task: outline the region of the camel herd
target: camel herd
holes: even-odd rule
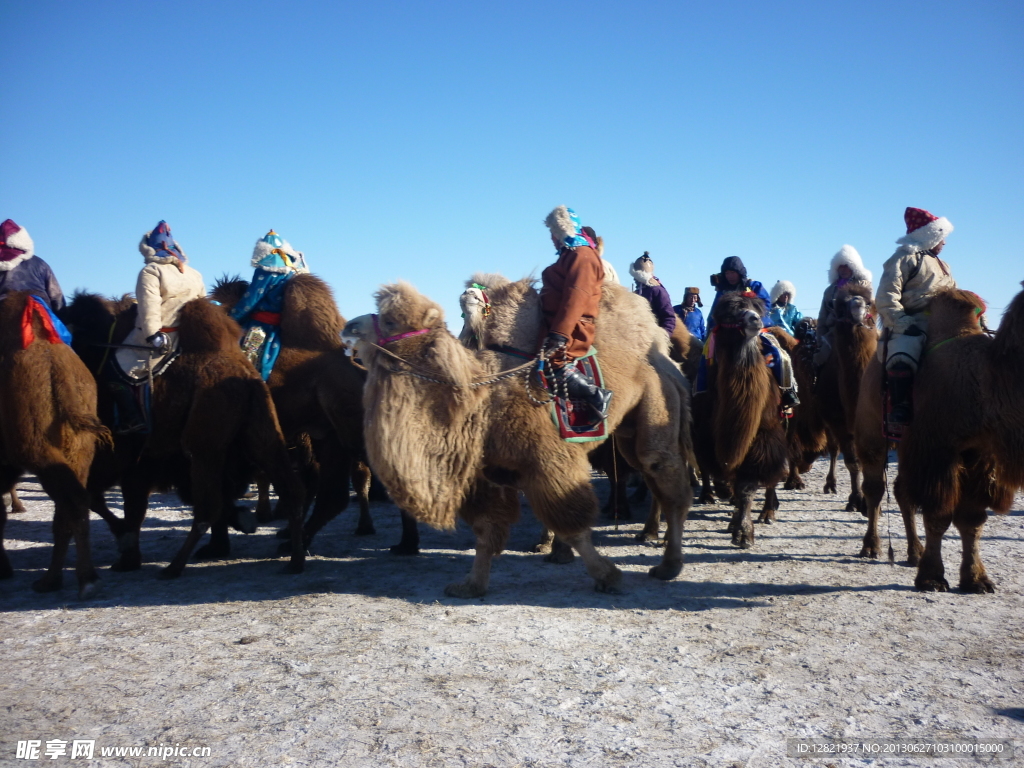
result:
[[[562,440],[555,428],[548,393],[538,385],[536,348],[542,335],[540,300],[533,281],[477,273],[462,296],[465,324],[458,339],[447,330],[441,307],[405,283],[383,286],[376,294],[377,312],[345,323],[326,284],[312,275],[296,276],[286,289],[279,361],[265,384],[239,347],[240,329],[226,313],[247,287],[241,280],[221,280],[208,299],[193,300],[182,310],[178,359],[151,383],[150,429],[144,434],[113,434],[115,405],[96,375],[134,324],[135,302],[77,293],[62,317],[73,333],[73,345],[52,342],[23,294],[10,294],[0,307],[0,492],[10,493],[22,472],[33,472],[54,504],[52,566],[32,587],[42,592],[59,589],[68,546],[74,538],[79,596],[89,596],[98,578],[89,554],[89,510],[105,519],[119,546],[118,571],[140,568],[139,535],[152,491],[173,488],[194,511],[193,527],[161,578],[179,577],[191,557],[222,558],[230,552],[229,528],[249,532],[279,516],[289,523],[279,534],[290,572],[300,572],[315,534],[348,505],[350,481],[360,504],[358,535],[374,532],[368,504],[371,468],[403,513],[403,539],[393,552],[418,552],[417,521],[449,530],[462,518],[476,535],[476,555],[468,577],[445,588],[450,597],[476,597],[487,592],[492,559],[502,552],[518,514],[521,491],[548,534],[541,546],[555,562],[568,562],[578,552],[599,591],[616,591],[622,572],[590,542],[598,505],[590,477],[596,466],[622,486],[627,465],[641,475],[654,500],[642,537],[657,537],[665,520],[664,549],[650,576],[669,581],[683,569],[683,532],[698,471],[703,485],[697,503],[727,496],[735,508],[728,528],[737,547],[755,547],[754,502],[758,488],[766,489],[759,522],[773,523],[778,506],[777,483],[801,488],[800,472],[824,452],[831,455],[829,490],[834,493],[836,457],[842,455],[852,480],[847,508],[868,518],[861,557],[879,557],[878,525],[891,445],[882,431],[883,392],[874,307],[870,292],[854,287],[838,292],[833,353],[823,368],[813,367],[813,321],[797,329],[796,337],[762,326],[763,304],[742,294],[723,295],[715,307],[714,349],[705,391],[690,395],[701,347],[679,323],[671,340],[658,326],[646,302],[615,282],[604,284],[595,345],[606,384],[614,393],[604,442]],[[995,334],[983,328],[984,306],[974,294],[954,289],[933,301],[929,349],[914,391],[914,422],[900,443],[893,491],[907,528],[908,564],[917,566],[918,589],[946,591],[940,543],[952,523],[964,542],[959,587],[968,592],[993,591],[978,547],[988,509],[1005,513],[1024,480],[1024,291],[1015,297]],[[803,400],[790,419],[780,408],[778,388],[764,363],[759,335],[771,331],[790,355]],[[236,503],[254,480],[264,492],[255,513]],[[0,579],[14,573],[1,544],[9,507],[0,503]],[[109,511],[103,494],[115,485],[122,489],[124,517]],[[924,514],[925,544],[916,535],[915,512]],[[279,495],[276,509],[265,500],[269,483]],[[209,529],[210,543],[195,549]]]

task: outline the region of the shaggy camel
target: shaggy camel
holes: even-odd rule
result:
[[[901,442],[899,470],[903,496],[923,513],[926,542],[914,585],[922,591],[946,591],[950,587],[945,579],[941,551],[942,537],[952,522],[961,534],[962,549],[959,588],[968,593],[994,592],[994,586],[982,563],[979,545],[988,507],[1003,514],[1011,507],[1015,490],[1024,485],[1024,311],[1024,292],[1018,293],[1009,306],[994,337],[985,333],[981,322],[985,305],[976,295],[959,289],[939,293],[932,301],[928,349],[920,367],[914,391],[914,417]]]
[[[209,527],[211,542],[199,552],[201,556],[224,557],[230,550],[227,528],[229,516],[239,514],[232,501],[244,492],[253,465],[274,481],[295,534],[288,571],[301,573],[306,555],[300,534],[303,510],[301,485],[289,466],[284,441],[270,394],[238,346],[239,326],[205,298],[188,302],[181,311],[179,325],[179,357],[152,383],[152,434],[115,436],[114,450],[98,452],[88,479],[93,510],[107,521],[116,536],[121,554],[114,570],[136,570],[142,563],[138,537],[153,489],[176,487],[184,502],[194,506],[194,522],[183,546],[159,577],[174,578],[182,574],[191,553]],[[115,303],[91,294],[77,294],[64,312],[65,322],[74,329],[74,346],[91,371],[101,371],[108,354],[108,340],[119,343],[133,326],[135,306],[125,299]],[[125,517],[119,519],[106,508],[102,493],[117,483],[122,487]],[[105,387],[100,387],[99,415],[108,424],[113,424],[113,406]]]
[[[833,301],[835,316],[831,353],[821,370],[814,392],[814,398],[817,402],[833,443],[830,449],[830,465],[825,488],[826,493],[836,493],[836,443],[843,456],[845,465],[850,475],[851,491],[845,511],[858,511],[869,517],[868,507],[862,488],[862,471],[854,440],[856,413],[862,379],[870,361],[876,353],[878,338],[875,309],[870,286],[859,283],[851,283],[836,292]]]
[[[308,434],[318,472],[312,473],[316,479],[315,486],[307,489],[307,502],[316,499],[313,511],[304,525],[303,542],[308,547],[316,533],[345,509],[349,502],[349,479],[357,495],[360,514],[355,535],[369,535],[375,532],[368,502],[370,472],[365,463],[363,432],[362,392],[366,374],[346,354],[340,335],[345,323],[336,306],[330,287],[318,277],[310,274],[300,274],[289,280],[285,289],[280,328],[281,350],[268,383],[286,441],[293,446]],[[238,278],[221,278],[210,294],[229,311],[244,294],[249,283]]]
[[[801,403],[796,407],[787,427],[787,443],[789,466],[789,474],[784,486],[786,490],[798,490],[806,487],[800,475],[808,471],[815,460],[829,448],[829,438],[817,399],[814,395],[815,374],[812,360],[815,344],[816,319],[805,317],[796,325],[793,338],[797,343],[790,351],[794,374],[801,396]]]
[[[465,322],[459,339],[471,348],[495,351],[503,356],[502,369],[513,367],[536,354],[537,340],[542,336],[542,318],[540,310],[540,296],[534,287],[532,278],[526,278],[513,283],[501,275],[477,274],[467,282],[467,289],[460,298]],[[593,467],[603,471],[612,479],[612,498],[618,495],[622,518],[630,518],[628,500],[624,505],[626,479],[629,466],[643,474],[642,468],[630,460],[633,435],[629,431],[632,422],[626,421],[626,435],[600,444],[591,443],[589,458]],[[661,505],[657,494],[646,524],[638,539],[647,541],[658,540]],[[683,393],[685,412],[681,421],[683,431],[680,438],[685,449],[684,459],[688,460],[692,452],[688,414],[688,394]],[[621,292],[609,287],[603,297],[602,313],[606,313],[606,306],[615,301],[625,301]],[[572,557],[571,549],[563,548],[552,553],[553,558],[563,563]],[[550,535],[545,535],[537,549],[544,551],[553,544]],[[667,386],[678,386],[680,379],[673,373]],[[488,285],[488,293],[485,297],[475,285]],[[616,329],[605,328],[604,339]],[[643,303],[628,299],[635,304],[638,312]],[[691,336],[684,328],[687,340]],[[657,392],[650,397],[662,397]],[[599,319],[599,329],[603,327]]]
[[[11,292],[0,304],[0,477],[0,492],[12,494],[21,471],[35,472],[44,490],[54,502],[54,545],[49,571],[32,585],[40,593],[61,588],[64,560],[72,537],[76,546],[76,570],[80,599],[93,593],[98,578],[92,563],[89,541],[89,499],[85,484],[98,442],[107,442],[112,438],[96,415],[97,388],[83,363],[65,343],[49,343],[41,314],[27,292]],[[14,574],[3,548],[3,530],[7,517],[7,505],[0,500],[0,579]],[[22,318],[28,317],[33,335],[23,349]]]
[[[738,293],[721,294],[714,311],[714,359],[708,365],[707,391],[693,396],[694,446],[702,471],[732,483],[735,510],[729,527],[734,545],[747,549],[754,544],[754,529],[751,514],[755,492],[760,484],[766,487],[765,503],[759,521],[771,522],[778,505],[775,487],[785,476],[787,451],[785,432],[779,416],[780,393],[763,357],[759,338],[763,325],[763,302],[757,298]]]
[[[358,317],[346,326],[370,372],[364,394],[367,447],[371,462],[396,502],[419,520],[440,528],[452,528],[459,514],[470,523],[477,537],[476,558],[467,580],[447,586],[447,595],[473,597],[486,592],[492,558],[500,553],[518,513],[514,491],[523,490],[539,521],[580,554],[599,591],[615,591],[622,573],[594,549],[589,530],[597,510],[585,444],[564,442],[556,433],[548,409],[532,406],[524,381],[527,367],[501,372],[504,361],[497,352],[471,352],[445,330],[441,308],[404,283],[384,287],[376,294],[379,315]],[[631,438],[628,458],[651,477],[669,517],[668,543],[661,563],[649,571],[656,578],[673,579],[682,569],[681,531],[689,501],[682,436],[685,416],[685,386],[676,366],[667,358],[667,340],[645,305],[640,312],[626,288],[606,284],[595,344],[601,351],[606,384],[616,392],[608,419],[609,430]],[[507,501],[487,502],[498,494],[481,479],[505,487]],[[524,301],[519,306],[535,324],[536,306]]]

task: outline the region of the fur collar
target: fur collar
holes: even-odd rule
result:
[[[833,256],[828,273],[830,286],[839,279],[838,270],[839,266],[846,265],[852,270],[851,280],[872,284],[872,273],[864,267],[861,257],[856,249],[850,245],[843,245],[841,249]]]
[[[630,276],[639,284],[653,287],[662,285],[656,276],[652,273],[654,272],[648,273],[645,271],[636,269],[632,263],[629,269]]]
[[[790,297],[790,303],[795,302],[796,294],[796,289],[792,282],[784,280],[779,280],[771,290],[770,295],[770,301],[773,306],[778,298],[784,293],[788,293]]]
[[[10,271],[24,262],[34,257],[34,252],[28,252],[26,253],[15,257],[6,261],[0,261],[0,272],[5,272]]]

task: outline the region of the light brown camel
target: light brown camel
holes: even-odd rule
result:
[[[356,493],[359,511],[356,535],[369,535],[375,532],[368,502],[370,473],[364,459],[362,391],[366,373],[346,355],[340,334],[345,322],[338,310],[329,286],[312,274],[300,274],[289,280],[285,288],[279,335],[281,350],[268,383],[286,441],[294,447],[307,434],[320,471],[315,473],[316,486],[308,489],[308,496],[316,498],[312,514],[304,525],[303,543],[308,547],[316,533],[348,506],[350,480]],[[243,295],[249,283],[238,278],[221,278],[210,293],[229,311]]]
[[[468,497],[481,489],[481,478],[525,494],[539,521],[580,554],[599,591],[615,591],[622,573],[593,547],[589,530],[597,511],[585,444],[563,442],[556,433],[548,408],[532,406],[525,384],[526,369],[501,374],[504,362],[495,351],[471,352],[445,330],[441,308],[404,283],[383,287],[377,294],[378,316],[362,316],[345,326],[369,370],[365,394],[367,448],[372,464],[395,501],[423,523],[451,529],[461,514],[477,535],[476,557],[469,578],[445,589],[452,596],[473,597],[485,593],[492,559],[502,548],[518,512],[513,504],[468,503]],[[631,295],[623,286],[605,285],[595,345],[600,351],[606,383],[615,393],[608,420],[609,429],[631,439],[629,459],[651,477],[670,521],[663,561],[649,572],[659,579],[673,579],[682,569],[681,531],[689,501],[681,429],[685,413],[685,389],[677,367],[667,357],[667,338],[645,305],[639,313]],[[536,307],[524,301],[519,307],[535,322]]]
[[[92,509],[109,523],[122,553],[114,569],[131,571],[142,566],[139,535],[153,489],[175,487],[185,503],[194,506],[193,526],[178,553],[160,575],[163,579],[181,575],[190,556],[207,529],[211,529],[211,540],[201,553],[204,557],[224,557],[229,550],[227,527],[230,516],[239,514],[232,502],[244,493],[253,470],[263,471],[274,482],[294,533],[288,571],[301,572],[306,556],[301,537],[303,492],[299,481],[289,466],[285,445],[269,391],[238,346],[239,326],[206,298],[186,302],[179,315],[179,356],[152,384],[152,428],[150,434],[115,436],[114,451],[98,451],[90,472],[88,487],[92,496]],[[91,371],[100,371],[109,352],[109,340],[119,344],[134,324],[135,306],[127,301],[113,302],[94,295],[79,293],[62,313],[66,323],[74,329],[74,347]],[[103,501],[104,490],[120,484],[124,501],[124,520],[112,514]],[[113,405],[105,387],[100,387],[99,417],[113,424]]]
[[[76,546],[76,571],[80,599],[93,593],[98,578],[92,562],[89,541],[89,498],[85,485],[98,441],[109,442],[111,436],[96,415],[97,388],[85,365],[64,342],[50,343],[43,321],[45,311],[37,307],[27,292],[11,292],[0,304],[0,492],[11,493],[22,470],[34,472],[54,504],[54,543],[50,568],[32,587],[41,593],[60,589],[65,557],[72,537]],[[6,503],[0,501],[0,578],[10,577],[13,572],[3,548],[3,530],[7,517]],[[22,318],[27,317],[33,333],[31,339],[23,339]]]
[[[942,537],[951,523],[959,530],[962,546],[959,588],[968,593],[994,592],[994,584],[987,574],[980,556],[980,539],[989,508],[1004,514],[1011,507],[1015,490],[1024,484],[1024,292],[1018,293],[1009,306],[994,337],[985,333],[981,322],[985,305],[976,295],[959,289],[937,294],[930,307],[929,347],[921,363],[915,384],[913,421],[901,440],[899,469],[903,495],[923,512],[926,542],[914,586],[923,591],[947,591],[949,586],[945,578],[941,550]]]
[[[845,511],[858,511],[869,517],[868,507],[862,488],[862,471],[854,441],[857,404],[864,373],[876,352],[878,337],[875,308],[870,286],[859,283],[852,283],[838,290],[833,299],[835,322],[833,330],[831,354],[821,369],[813,394],[834,444],[830,448],[830,465],[825,488],[825,493],[836,493],[836,475],[837,445],[850,476],[851,490]]]
[[[513,283],[501,275],[477,273],[467,283],[467,288],[460,298],[465,323],[459,339],[471,349],[495,351],[503,357],[502,370],[514,367],[535,356],[543,325],[540,307],[540,297],[534,286],[532,278],[525,278]],[[640,473],[646,483],[642,468],[629,460],[633,436],[627,432],[625,436],[599,444],[591,442],[589,458],[593,467],[605,472],[612,481],[612,494],[625,498],[625,480],[631,467]],[[658,540],[660,529],[661,503],[656,495],[644,528],[636,538],[646,541]],[[607,288],[603,296],[602,313],[612,311],[611,302],[633,302],[638,313],[645,303],[623,298],[625,294],[614,288]],[[688,411],[689,397],[686,391],[683,395],[686,412],[680,420],[683,431],[680,438],[685,448],[684,458],[688,463],[692,458]],[[563,563],[571,558],[571,548],[553,551],[553,558]],[[544,551],[553,543],[546,531],[537,550]],[[679,387],[680,377],[673,373],[664,386]],[[629,518],[628,501],[620,517]],[[487,286],[487,292],[482,291],[479,286]],[[605,339],[612,329],[606,328]],[[662,397],[655,392],[651,397]],[[659,343],[656,337],[650,343]]]
[[[762,333],[764,305],[756,296],[725,292],[720,296],[714,310],[714,356],[708,367],[707,390],[693,396],[694,430],[694,447],[703,472],[732,483],[735,510],[730,527],[733,544],[745,549],[754,544],[754,529],[751,513],[755,492],[760,485],[766,487],[765,502],[759,521],[770,522],[778,505],[775,487],[786,474],[786,437],[779,415],[780,394],[774,379],[764,360],[758,336]]]

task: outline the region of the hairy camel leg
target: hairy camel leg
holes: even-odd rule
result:
[[[862,515],[867,516],[866,501],[862,489],[862,474],[860,462],[857,457],[852,436],[848,436],[842,440],[841,447],[845,465],[850,475],[851,490],[845,511],[859,511]]]
[[[980,555],[980,542],[983,529],[987,520],[986,501],[975,498],[968,498],[966,493],[953,512],[953,523],[960,533],[962,544],[962,556],[959,587],[964,592],[979,594],[995,592],[995,586],[987,574]]]
[[[475,555],[470,573],[463,581],[449,584],[444,591],[447,596],[462,598],[480,597],[487,593],[492,559],[503,551],[508,539],[511,525],[518,517],[518,496],[514,489],[480,483],[463,508],[476,536]]]
[[[575,555],[571,545],[559,537],[551,533],[551,539],[550,552],[544,557],[544,562],[559,564],[567,564],[573,562]]]
[[[802,478],[796,461],[791,455],[789,463],[789,473],[784,485],[784,490],[803,490],[805,487],[805,483]]]
[[[226,447],[209,444],[200,449],[194,447],[190,452],[192,457],[191,470],[193,501],[193,523],[185,541],[169,565],[159,572],[159,579],[171,579],[179,577],[184,570],[192,553],[205,533],[211,526],[216,527],[222,523],[222,513],[223,501],[222,484],[225,468],[224,453]]]
[[[652,499],[649,513],[645,521],[644,528],[635,536],[635,540],[642,542],[658,542],[659,540],[661,517],[662,519],[662,506],[658,498],[658,494],[655,493]]]
[[[11,503],[10,513],[23,513],[27,510],[19,497],[16,488],[13,486],[9,492]]]
[[[903,491],[902,484],[898,475],[894,483],[894,495],[897,501],[903,521],[906,535],[908,565],[913,567],[919,564],[924,548],[918,536],[915,518],[916,506],[908,499]]]
[[[70,466],[62,463],[52,465],[38,472],[40,484],[53,501],[55,507],[53,524],[54,542],[50,567],[45,575],[32,584],[33,589],[39,592],[54,591],[61,588],[63,568],[70,542],[73,536],[76,543],[76,570],[79,586],[79,597],[86,598],[95,589],[94,585],[98,578],[92,563],[89,543],[88,516],[88,494]]]
[[[652,518],[656,507],[664,510],[667,526],[665,537],[665,546],[661,563],[649,569],[649,575],[660,580],[670,580],[678,576],[683,569],[682,534],[692,501],[692,489],[688,483],[684,463],[681,467],[653,472],[649,477],[648,482],[655,497],[652,507]]]
[[[752,517],[752,510],[754,498],[758,485],[748,482],[742,482],[737,481],[734,485],[734,496],[735,510],[733,514],[731,525],[732,533],[732,543],[740,548],[745,549],[752,547],[754,542],[754,527]]]
[[[823,490],[823,494],[838,494],[836,473],[837,465],[837,448],[829,445],[829,468]]]
[[[763,506],[757,522],[767,524],[772,524],[777,521],[776,513],[780,506],[777,494],[777,483],[766,488]]]
[[[141,568],[142,560],[140,545],[140,531],[147,511],[150,488],[142,473],[128,471],[122,478],[121,486],[124,509],[124,519],[118,521],[119,525],[116,530],[112,527],[120,554],[119,558],[110,568],[115,571],[129,571]]]
[[[555,541],[555,537],[552,531],[542,524],[541,534],[537,543],[533,546],[533,551],[542,554],[550,554]]]
[[[3,545],[4,538],[4,528],[6,524],[8,512],[6,504],[0,497],[0,579],[11,578],[14,572]],[[0,489],[9,487],[13,489],[14,485],[21,473],[19,468],[8,465],[0,465]]]
[[[218,523],[210,526],[210,538],[208,543],[196,549],[195,554],[197,560],[215,560],[229,558],[231,549],[228,522],[222,518]]]
[[[372,535],[376,533],[369,505],[369,493],[372,477],[369,466],[363,461],[352,461],[352,468],[350,474],[353,491],[355,492],[359,509],[359,518],[355,535]]]
[[[915,587],[921,591],[934,591],[945,592],[949,590],[949,585],[944,576],[944,567],[942,559],[942,537],[952,522],[953,516],[952,512],[925,511],[924,513],[925,543],[924,550],[915,580]]]
[[[877,559],[880,551],[880,541],[878,531],[878,522],[881,512],[881,504],[885,491],[885,456],[884,449],[880,456],[873,451],[869,456],[862,451],[861,463],[863,472],[863,480],[862,489],[865,499],[867,523],[867,528],[858,557]]]

